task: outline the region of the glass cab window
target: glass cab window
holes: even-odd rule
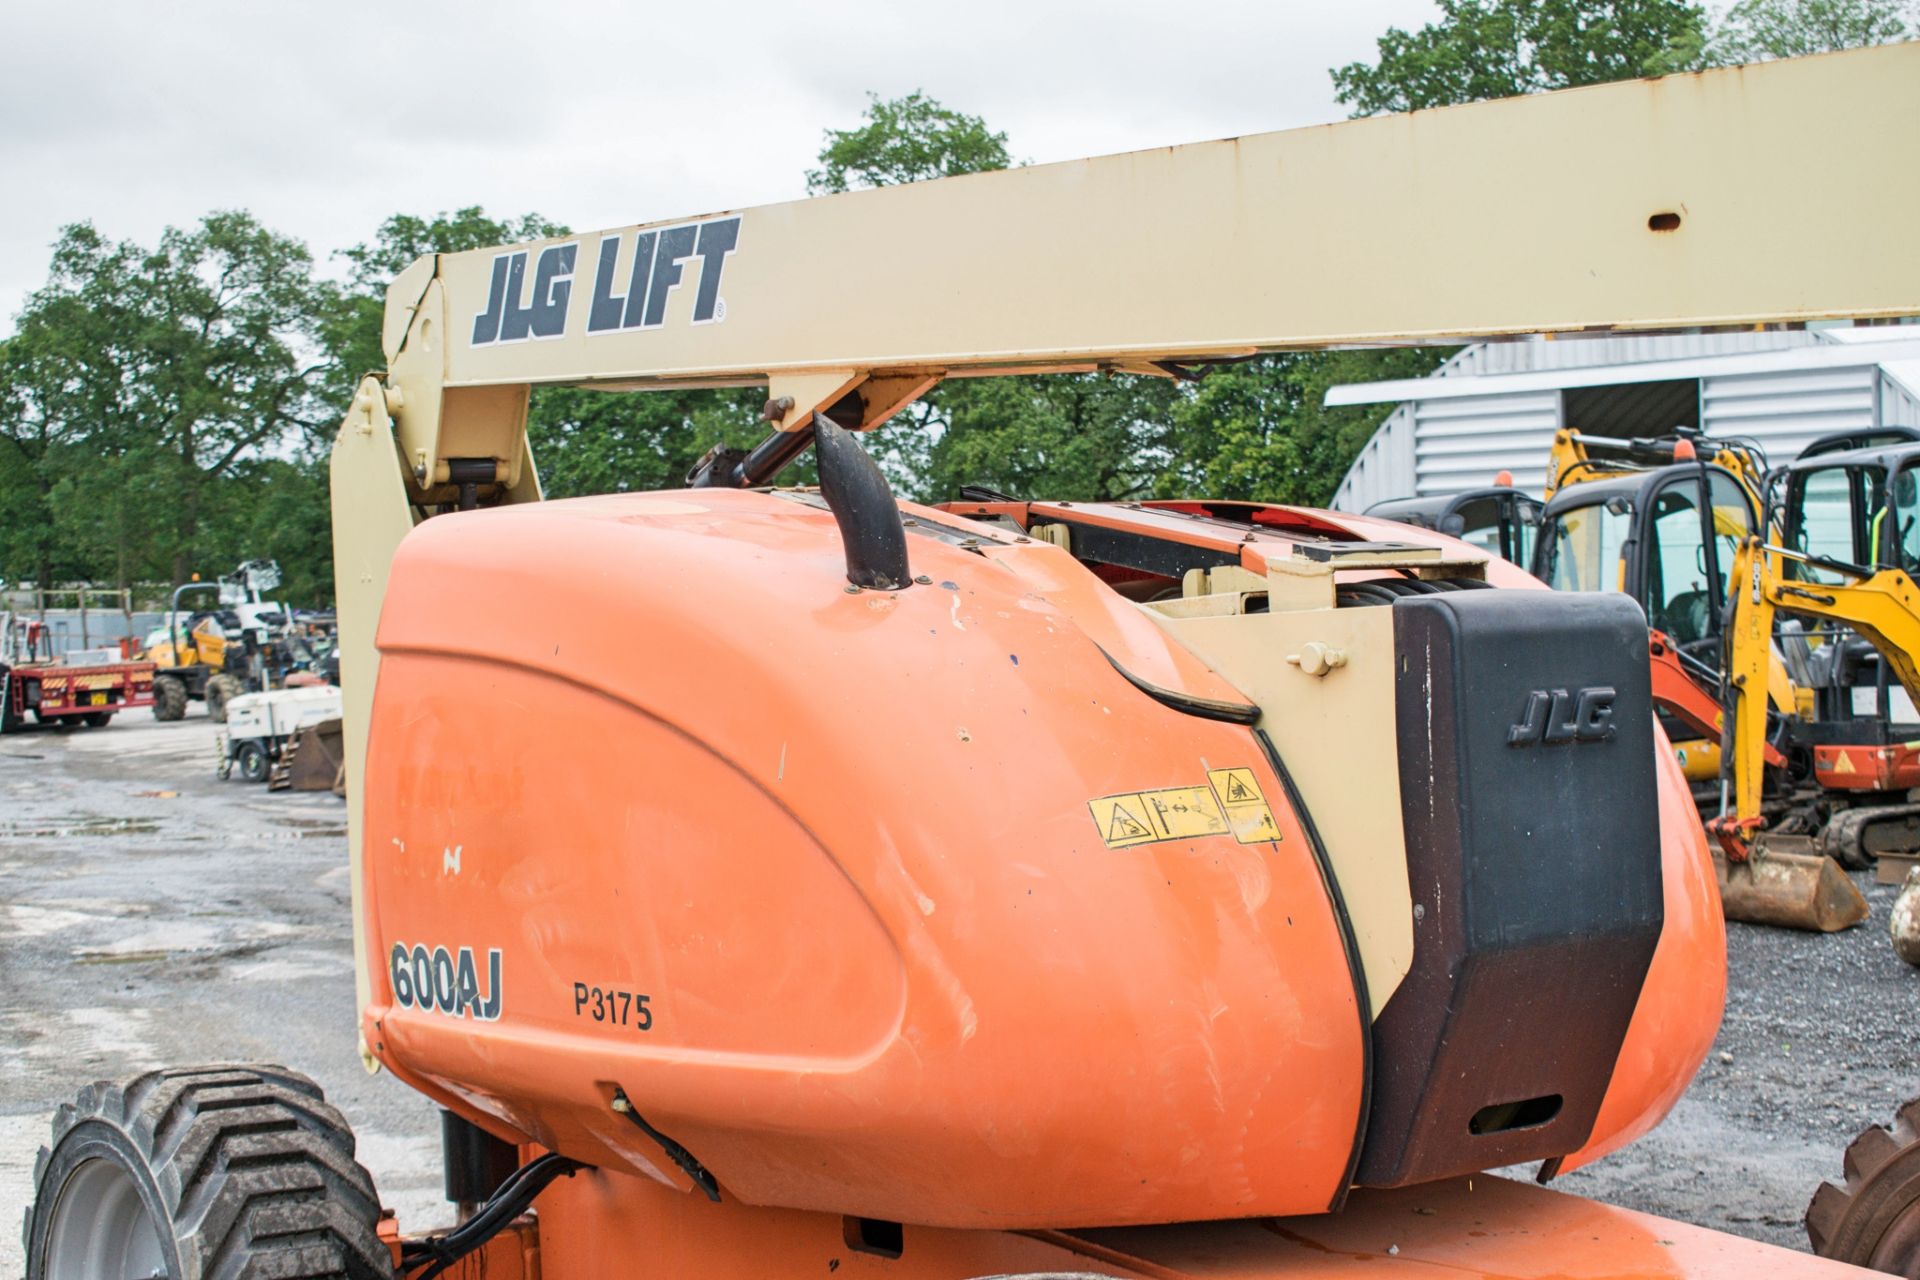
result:
[[[1650,624],[1683,646],[1709,638],[1716,630],[1714,621],[1718,612],[1706,538],[1707,525],[1700,507],[1700,490],[1696,479],[1689,478],[1663,486],[1654,499],[1648,529],[1646,604]]]
[[[1492,555],[1502,557],[1517,565],[1525,566],[1530,562],[1538,519],[1539,506],[1506,495],[1478,498],[1462,504],[1449,518],[1447,532]]]
[[[1882,537],[1883,520],[1870,510],[1879,485],[1877,468],[1834,466],[1807,471],[1797,476],[1788,503],[1787,544],[1800,552],[1850,564],[1868,564],[1878,557],[1873,554],[1871,538]],[[1802,580],[1833,583],[1842,579],[1832,571],[1795,561],[1787,563],[1790,574]]]
[[[1887,503],[1888,514],[1886,518],[1893,527],[1884,532],[1880,546],[1891,546],[1897,549],[1897,558],[1882,557],[1882,561],[1912,572],[1920,565],[1920,467],[1907,466],[1896,472]]]
[[[1733,560],[1739,546],[1753,531],[1753,513],[1744,489],[1731,475],[1716,471],[1709,474],[1712,509],[1712,544],[1715,552],[1716,576],[1721,600],[1732,590],[1731,577]],[[1719,611],[1717,607],[1712,634],[1718,634],[1717,620]]]
[[[1611,503],[1598,502],[1561,511],[1541,535],[1548,539],[1546,581],[1556,590],[1587,591],[1618,590],[1622,587],[1620,553],[1631,532],[1632,510],[1627,500],[1617,498]]]

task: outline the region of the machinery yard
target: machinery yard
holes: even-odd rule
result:
[[[611,185],[504,219],[452,194],[508,134],[436,103],[434,214],[396,213],[330,254],[257,221],[212,171],[193,186],[216,210],[146,247],[64,206],[46,277],[0,336],[0,1210],[0,1280],[599,1280],[624,1275],[855,1280],[1825,1280],[1920,1271],[1920,262],[1910,248],[1920,134],[1920,0],[1392,0],[1436,20],[1326,70],[1344,122],[1256,103],[1182,123],[1112,65],[1143,114],[1028,155],[978,117],[880,77],[854,129],[826,128],[804,178],[758,184],[749,146],[784,116],[770,67],[724,119],[715,83],[669,93],[642,14],[596,12],[589,41],[528,40],[506,14],[463,12],[418,60],[437,93],[474,69],[458,42],[586,52],[511,80],[585,88],[650,59],[608,122],[672,101],[686,147],[646,159],[575,126]],[[509,189],[558,191],[581,160],[531,98],[517,113],[544,160]],[[1155,66],[1235,82],[1224,48],[1176,57],[1170,28],[1149,34]],[[1270,45],[1348,7],[1278,6]],[[305,197],[270,207],[364,220],[367,208]],[[297,80],[339,70],[303,32]],[[998,43],[994,81],[1044,83]],[[825,65],[811,46],[775,40],[782,65]],[[314,118],[362,156],[368,130]]]
[[[0,1277],[22,1274],[21,1239],[11,1216],[30,1199],[35,1152],[47,1142],[49,1117],[77,1080],[124,1078],[166,1062],[207,1059],[282,1061],[315,1077],[354,1119],[363,1155],[388,1203],[424,1225],[449,1218],[437,1176],[438,1122],[432,1105],[386,1076],[367,1076],[356,1051],[343,801],[327,793],[282,793],[216,776],[215,725],[200,715],[162,724],[143,712],[120,718],[107,732],[23,728],[0,742],[0,1020],[0,1201],[11,1219],[0,1233]]]
[[[82,1079],[123,1079],[162,1063],[220,1057],[280,1061],[315,1078],[350,1119],[383,1199],[413,1231],[444,1224],[451,1216],[438,1179],[439,1124],[432,1104],[387,1075],[367,1076],[357,1058],[343,802],[329,794],[276,794],[214,777],[214,726],[199,716],[169,724],[134,715],[106,734],[30,729],[0,741],[0,902],[0,949],[0,1205],[28,1200],[35,1152],[47,1141],[48,1117]],[[1707,1062],[1667,1121],[1639,1143],[1555,1183],[1569,1192],[1805,1251],[1801,1212],[1819,1180],[1836,1178],[1845,1144],[1913,1093],[1915,971],[1894,957],[1884,932],[1895,889],[1854,873],[1874,912],[1866,926],[1830,935],[1729,923],[1730,986],[1725,1020]],[[20,1274],[20,1237],[0,1230],[0,1277]]]

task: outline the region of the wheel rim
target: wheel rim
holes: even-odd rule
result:
[[[165,1280],[167,1273],[159,1230],[147,1210],[132,1177],[119,1164],[101,1157],[82,1161],[63,1187],[47,1233],[44,1274],[47,1280]]]

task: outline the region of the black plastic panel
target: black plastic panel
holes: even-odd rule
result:
[[[1662,927],[1663,905],[1646,621],[1626,596],[1508,590],[1429,594],[1395,601],[1397,731],[1404,828],[1415,909],[1413,968],[1375,1020],[1372,1110],[1357,1180],[1363,1186],[1401,1185],[1572,1152],[1588,1138]]]

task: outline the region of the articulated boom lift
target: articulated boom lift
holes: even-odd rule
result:
[[[59,1119],[29,1230],[29,1278],[57,1274],[117,1177],[152,1187],[158,1252],[124,1256],[194,1278],[251,1250],[275,1275],[620,1275],[953,1277],[1066,1272],[1159,1278],[1299,1275],[1816,1276],[1844,1268],[1478,1172],[1528,1160],[1547,1178],[1634,1140],[1678,1099],[1713,1039],[1724,991],[1724,937],[1705,840],[1652,716],[1645,616],[1626,598],[1553,593],[1452,538],[1374,520],[1257,503],[896,502],[856,438],[945,378],[1072,370],[1170,374],[1269,350],[1562,331],[1733,325],[1920,312],[1920,268],[1905,251],[1917,180],[1884,158],[1920,145],[1920,47],[1909,46],[946,180],[422,260],[389,291],[386,373],[361,382],[332,457],[362,1032],[369,1057],[448,1109],[448,1190],[472,1216],[431,1241],[375,1232],[349,1136],[309,1083],[282,1070],[197,1068],[91,1090]],[[753,451],[710,454],[684,490],[543,503],[524,428],[530,387],[560,382],[617,390],[766,383],[770,437]],[[247,1181],[267,1152],[314,1192],[296,1202]],[[782,465],[815,448],[820,489],[771,488]],[[211,1161],[221,1143],[245,1143],[251,1164]]]

